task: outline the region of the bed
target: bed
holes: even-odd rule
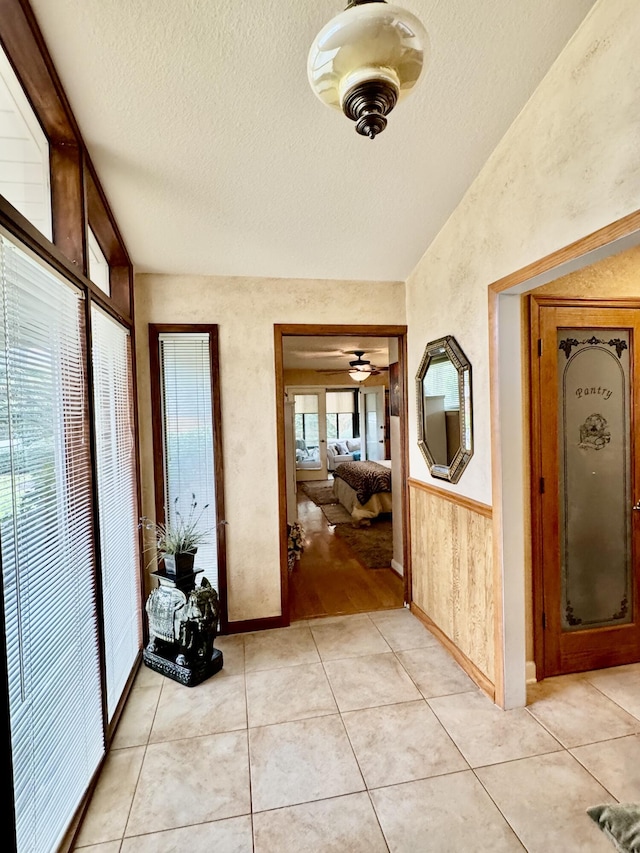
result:
[[[339,464],[334,471],[333,491],[336,498],[352,517],[354,523],[362,524],[382,514],[392,513],[391,471],[390,462],[352,461]]]

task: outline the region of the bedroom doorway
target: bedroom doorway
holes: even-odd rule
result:
[[[407,545],[406,430],[406,404],[404,390],[406,367],[406,326],[354,326],[276,325],[274,330],[277,406],[277,426],[282,612],[287,623],[301,619],[402,607],[410,601],[410,570]],[[350,388],[356,401],[354,413],[341,412],[331,415],[326,407],[322,425],[326,444],[345,444],[335,461],[362,460],[367,458],[366,435],[377,445],[369,453],[392,473],[394,483],[384,507],[374,511],[360,533],[339,497],[333,496],[333,468],[330,463],[322,479],[310,478],[308,472],[296,472],[296,442],[301,420],[308,420],[311,429],[315,412],[303,412],[296,397],[304,391],[319,393],[327,399]],[[299,563],[288,569],[288,531],[293,520],[303,526],[306,546]],[[370,375],[363,384],[349,377],[351,352],[371,363]],[[356,427],[347,441],[332,433],[352,416]],[[394,376],[394,399],[401,401],[389,417],[389,375]],[[367,543],[356,541],[382,536],[386,527],[385,539],[373,544],[373,566],[367,554]],[[375,565],[388,548],[388,556],[382,566]]]

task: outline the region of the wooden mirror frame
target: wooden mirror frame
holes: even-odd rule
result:
[[[468,464],[473,454],[472,411],[471,364],[453,336],[446,336],[427,343],[416,377],[417,408],[418,422],[418,445],[429,467],[431,476],[446,480],[452,483],[457,483]],[[460,445],[448,465],[436,461],[428,445],[428,439],[426,435],[423,384],[429,366],[436,357],[445,354],[457,370],[460,407]]]

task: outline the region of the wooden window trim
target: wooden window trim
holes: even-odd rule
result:
[[[51,187],[53,242],[71,264],[71,269],[83,277],[82,286],[108,310],[131,327],[133,323],[133,267],[114,217],[101,186],[69,103],[31,8],[26,0],[0,0],[0,42],[35,114],[49,142]],[[111,297],[99,296],[99,289],[87,280],[88,262],[87,230],[90,225],[110,266]],[[29,246],[44,258],[49,257],[46,238],[36,239],[30,234]],[[24,229],[18,212],[10,206],[2,212]]]

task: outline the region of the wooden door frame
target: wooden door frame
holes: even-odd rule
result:
[[[524,556],[526,550],[523,531],[511,532],[509,520],[515,510],[520,526],[531,519],[531,507],[525,504],[521,514],[518,507],[511,506],[505,485],[507,475],[525,480],[530,470],[524,455],[516,456],[517,472],[513,464],[513,454],[509,455],[509,435],[503,424],[505,413],[513,402],[503,399],[504,376],[511,353],[506,353],[503,339],[505,326],[501,324],[501,297],[526,293],[542,285],[640,244],[640,209],[497,280],[488,286],[488,303],[490,390],[492,500],[493,508],[493,585],[496,617],[494,635],[495,681],[495,702],[504,709],[526,705],[526,651],[524,626],[526,619],[524,588],[526,566]],[[516,368],[520,366],[520,354],[522,358],[523,389],[525,402],[528,389],[526,385],[530,373],[530,353],[523,323],[513,334],[520,343]],[[526,429],[526,405],[520,419],[522,435]],[[534,638],[539,629],[534,622]]]
[[[275,366],[278,491],[281,583],[281,609],[283,625],[290,625],[289,575],[287,561],[286,455],[285,436],[285,391],[283,353],[283,338],[287,336],[309,336],[340,337],[344,336],[397,338],[398,343],[398,359],[401,396],[400,417],[400,480],[402,515],[404,599],[408,605],[411,601],[411,573],[409,540],[408,441],[408,417],[406,388],[407,352],[407,325],[343,325],[293,324],[274,324],[274,344]]]
[[[640,309],[640,298],[577,298],[531,294],[528,298],[530,341],[529,349],[530,383],[528,398],[528,408],[530,431],[530,460],[531,476],[530,480],[531,532],[531,555],[533,582],[533,621],[534,657],[538,679],[543,680],[548,675],[545,643],[546,635],[546,620],[545,589],[543,565],[543,511],[540,484],[542,477],[541,443],[542,439],[541,429],[542,411],[539,389],[541,373],[538,352],[538,341],[540,337],[540,313],[538,309],[548,307],[594,309]],[[638,607],[637,579],[633,587],[634,603]],[[633,433],[634,425],[632,411],[631,429]]]

